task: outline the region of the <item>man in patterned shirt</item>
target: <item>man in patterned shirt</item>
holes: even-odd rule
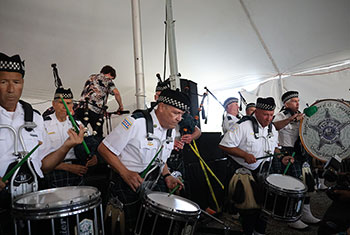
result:
[[[123,106],[120,93],[116,87],[113,81],[116,77],[116,72],[114,68],[106,64],[101,70],[99,74],[92,74],[86,82],[83,90],[81,94],[80,105],[76,112],[77,118],[82,121],[85,126],[89,123],[94,131],[96,132],[97,136],[102,137],[103,133],[103,112],[108,99],[108,94],[114,95],[116,100],[119,105],[118,111],[123,111]]]

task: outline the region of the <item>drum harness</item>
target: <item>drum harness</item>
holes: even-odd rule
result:
[[[14,151],[13,155],[17,156],[15,163],[20,162],[23,157],[27,155],[28,152],[23,139],[23,136],[21,135],[23,128],[30,133],[37,125],[33,121],[33,112],[35,111],[30,104],[24,101],[20,100],[18,101],[22,106],[24,110],[24,124],[20,126],[17,132],[16,132],[15,128],[10,125],[4,124],[0,124],[0,128],[7,128],[13,133],[14,137]],[[34,192],[38,190],[38,183],[37,176],[30,162],[31,157],[26,161],[28,169],[33,177],[32,183],[26,183],[31,181],[31,177],[28,179],[24,176],[20,174],[19,175],[21,167],[16,170],[11,178],[10,183],[9,189],[10,189],[12,203],[17,196],[30,192]],[[18,138],[23,149],[23,151],[18,151]],[[20,177],[19,181],[15,182],[16,176]]]

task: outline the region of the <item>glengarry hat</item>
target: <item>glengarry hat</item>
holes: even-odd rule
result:
[[[234,97],[230,97],[225,100],[223,105],[226,110],[228,108],[226,107],[230,104],[236,102],[234,103],[238,103],[238,98]]]
[[[282,102],[283,104],[287,102],[289,99],[294,98],[299,96],[299,93],[296,91],[288,91],[283,94],[281,100],[282,98]]]
[[[23,75],[21,76],[24,77],[25,71],[25,66],[24,61],[22,61],[19,55],[14,55],[11,57],[10,57],[5,54],[0,52],[0,71],[11,72],[17,72]]]
[[[189,111],[190,109],[190,100],[188,96],[185,93],[181,92],[177,89],[178,90],[171,90],[169,87],[161,92],[157,101],[159,103],[161,102],[165,104],[170,105],[183,111]]]
[[[64,99],[73,99],[73,94],[70,88],[66,89],[62,88],[64,87],[61,87],[57,88],[54,95],[54,99],[60,99],[61,96]]]
[[[275,109],[276,105],[273,97],[262,98],[260,97],[258,98],[257,99],[256,104],[256,108],[259,109],[265,110],[272,111]]]
[[[248,108],[255,107],[256,107],[255,103],[248,103],[246,106],[246,111]]]

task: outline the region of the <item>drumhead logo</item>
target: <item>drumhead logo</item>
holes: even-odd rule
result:
[[[85,219],[83,220],[79,223],[79,227],[80,233],[78,234],[85,235],[91,235],[95,234],[93,232],[93,221],[89,219]]]
[[[337,144],[341,149],[345,149],[345,148],[340,138],[340,133],[343,128],[350,124],[350,122],[341,123],[337,120],[332,118],[329,113],[329,109],[324,109],[326,110],[325,119],[318,123],[318,125],[309,125],[310,128],[315,130],[317,131],[320,138],[318,149],[318,150],[325,144]]]
[[[342,158],[347,158],[350,154],[350,107],[342,101],[336,100],[324,100],[313,104],[318,107],[318,111],[310,117],[305,117],[301,124],[300,135],[304,147],[312,156],[324,161],[328,161],[332,156],[337,155]]]

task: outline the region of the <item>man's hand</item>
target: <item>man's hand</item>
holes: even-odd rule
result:
[[[79,127],[79,136],[73,129],[69,129],[67,132],[69,136],[69,137],[64,143],[69,149],[77,145],[82,143],[84,139],[84,127],[85,126],[81,125]]]
[[[85,166],[88,167],[90,167],[96,165],[98,162],[96,155],[95,155],[89,160],[88,160]]]
[[[186,134],[181,137],[181,142],[183,142],[187,144],[190,144],[192,142],[193,138],[192,134]]]
[[[302,113],[298,113],[294,114],[294,115],[290,117],[291,121],[299,121],[303,119],[304,118],[304,114]]]
[[[166,184],[169,189],[173,189],[178,185],[180,185],[179,190],[181,190],[182,189],[184,185],[183,184],[179,179],[174,177],[171,175],[165,178],[165,180]]]
[[[252,164],[256,162],[256,157],[255,159],[254,155],[250,154],[247,153],[244,157],[245,162],[249,163],[247,164]]]
[[[84,166],[77,164],[66,164],[66,170],[72,173],[77,175],[82,176],[87,173],[88,168],[85,166]]]
[[[285,166],[286,165],[290,162],[289,161],[293,164],[294,162],[294,158],[291,156],[285,156],[282,158],[282,162]]]
[[[135,193],[137,189],[138,188],[139,188],[141,184],[144,180],[145,179],[142,179],[140,175],[136,172],[131,171],[126,169],[125,172],[121,173],[120,174],[122,178],[131,188]]]
[[[123,105],[120,105],[117,111],[118,112],[119,111],[123,111],[124,110]]]
[[[0,191],[4,190],[2,189],[6,187],[6,182],[7,184],[8,180],[5,182],[2,181],[2,177],[0,177]]]
[[[176,151],[180,151],[178,150],[183,149],[184,145],[184,142],[183,142],[179,140],[176,140],[175,138],[174,144],[174,148]]]

